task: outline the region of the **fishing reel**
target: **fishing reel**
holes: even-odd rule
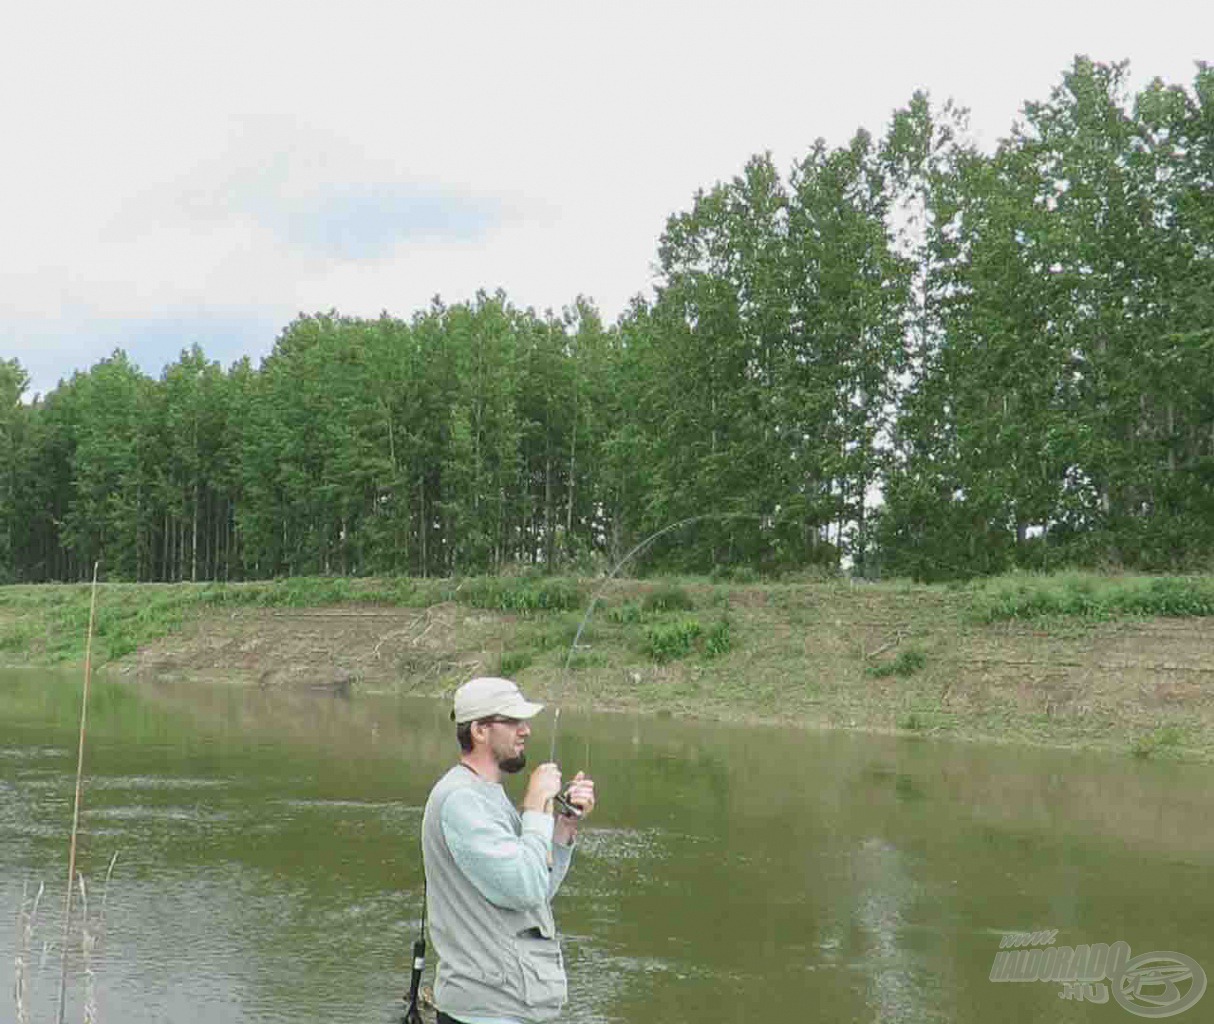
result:
[[[553,799],[554,807],[560,816],[576,820],[583,817],[584,811],[570,801],[569,794],[572,784],[567,784]]]

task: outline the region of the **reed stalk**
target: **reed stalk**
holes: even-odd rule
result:
[[[76,877],[76,865],[86,732],[88,700],[91,678],[93,634],[94,630],[99,562],[94,562],[88,628],[79,732],[74,804],[69,853],[69,866],[65,898],[61,947],[61,973],[59,989],[57,1024],[64,1024],[66,1004],[68,942],[69,937],[73,887]]]
[[[83,874],[77,874],[81,900],[81,950],[84,975],[84,995],[83,1024],[97,1024],[97,1013],[94,971],[92,967],[92,955],[97,943],[97,935],[91,930],[88,911],[87,892]]]
[[[16,1018],[17,1024],[29,1024],[29,1000],[32,989],[32,973],[29,961],[32,949],[34,928],[39,906],[44,890],[44,884],[40,883],[31,907],[27,911],[28,882],[23,887],[22,898],[18,916],[18,945],[15,958],[15,984]]]

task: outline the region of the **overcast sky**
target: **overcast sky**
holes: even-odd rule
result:
[[[121,347],[154,376],[193,341],[226,365],[242,354],[263,357],[280,329],[300,311],[407,317],[437,294],[450,304],[501,286],[516,305],[558,310],[584,293],[613,321],[632,295],[650,290],[657,241],[667,216],[689,206],[695,190],[738,173],[751,155],[768,149],[784,171],[819,137],[840,145],[860,126],[877,132],[918,87],[970,107],[976,138],[988,147],[1007,132],[1024,100],[1045,98],[1077,52],[1105,61],[1130,59],[1136,87],[1155,77],[1191,85],[1197,59],[1214,60],[1214,3],[1203,0],[1118,4],[1113,0],[1024,0],[1017,4],[948,0],[850,3],[637,0],[346,2],[43,1],[11,5],[0,21],[0,358],[19,358],[39,392]]]

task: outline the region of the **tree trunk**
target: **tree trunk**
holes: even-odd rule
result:
[[[196,480],[194,488],[191,542],[191,569],[190,574],[191,582],[197,583],[198,544],[199,532],[199,507],[200,499],[199,486]]]

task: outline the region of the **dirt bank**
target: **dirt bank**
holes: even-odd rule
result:
[[[850,728],[1117,750],[1130,754],[1214,763],[1214,618],[1151,618],[1089,624],[1064,621],[1046,627],[1021,623],[975,624],[961,596],[942,588],[821,584],[752,586],[687,585],[685,606],[671,611],[643,611],[648,585],[620,584],[596,612],[566,674],[564,665],[583,610],[537,614],[491,612],[449,601],[422,608],[343,606],[293,609],[265,608],[201,611],[175,632],[112,664],[109,671],[125,675],[326,689],[446,694],[470,675],[505,671],[541,698],[586,706],[686,713],[721,719],[782,720],[814,727]],[[657,642],[691,636],[673,656]]]

